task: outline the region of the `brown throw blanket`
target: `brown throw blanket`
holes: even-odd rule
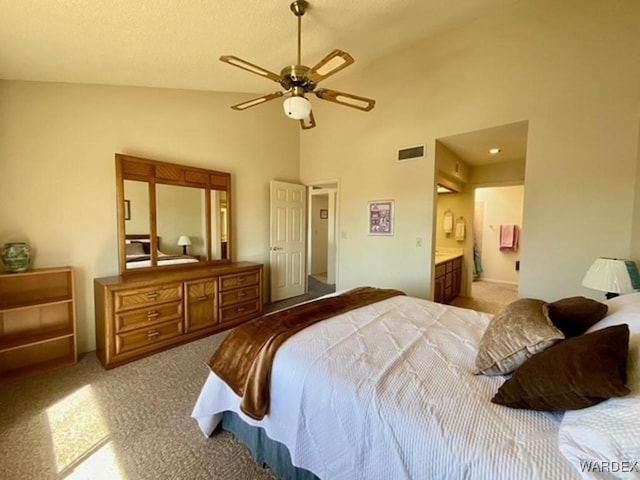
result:
[[[369,287],[360,287],[335,296],[321,299],[263,316],[243,324],[230,333],[212,356],[208,364],[212,371],[222,379],[242,400],[240,408],[249,417],[259,420],[267,414],[270,402],[270,386],[271,366],[277,350],[288,338],[303,329],[321,320],[367,305],[387,299],[404,293],[398,290]]]

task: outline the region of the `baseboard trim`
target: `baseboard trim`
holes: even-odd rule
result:
[[[481,281],[500,284],[518,286],[520,282],[514,282],[506,281],[502,280],[492,279],[482,277],[478,279],[473,280],[477,282]]]

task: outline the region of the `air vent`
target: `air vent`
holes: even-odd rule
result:
[[[404,148],[398,150],[398,161],[411,160],[420,158],[424,158],[425,154],[425,145],[419,145],[421,146],[416,146]]]

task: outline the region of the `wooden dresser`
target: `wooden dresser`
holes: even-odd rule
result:
[[[94,280],[95,311],[97,354],[105,368],[111,368],[152,354],[238,325],[262,314],[262,285],[263,265],[254,263],[240,262],[208,267],[158,273],[147,273],[99,278]]]

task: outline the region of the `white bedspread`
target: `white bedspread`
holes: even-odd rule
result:
[[[192,413],[205,435],[211,434],[226,410],[237,412],[248,424],[263,426],[268,436],[288,446],[294,464],[309,470],[325,480],[418,479],[548,479],[579,478],[576,469],[566,461],[558,449],[557,433],[562,415],[512,409],[489,402],[504,377],[473,376],[475,357],[480,338],[490,319],[489,315],[409,297],[399,296],[315,324],[285,342],[275,357],[272,376],[270,413],[261,421],[254,421],[239,412],[240,399],[213,372],[208,377]]]
[[[194,257],[186,255],[182,256],[174,256],[165,254],[161,252],[158,252],[157,263],[158,266],[174,265],[181,264],[198,262],[199,260]],[[127,255],[127,269],[144,268],[151,266],[151,261],[148,254],[142,255]]]

